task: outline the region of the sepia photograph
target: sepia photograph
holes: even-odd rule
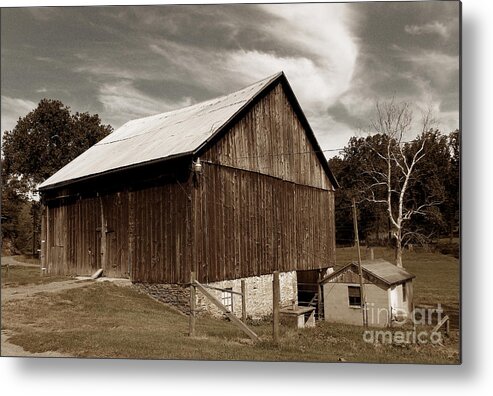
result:
[[[1,7],[1,357],[222,361],[353,363],[459,365],[462,361],[461,283],[461,52],[462,5],[459,1],[311,3],[107,5]]]

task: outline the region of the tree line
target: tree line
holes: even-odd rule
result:
[[[341,187],[336,193],[336,240],[339,245],[351,245],[354,238],[351,210],[351,199],[356,198],[359,215],[359,236],[369,245],[393,245],[397,243],[419,245],[428,244],[446,236],[451,240],[458,232],[460,212],[460,131],[456,130],[447,135],[434,128],[426,129],[409,141],[403,141],[402,136],[379,126],[377,132],[364,137],[353,137],[339,155],[330,159],[329,164]],[[402,228],[397,238],[395,221],[399,216],[399,200],[406,177],[406,173],[413,162],[413,157],[415,161],[407,179],[407,184],[402,203]]]

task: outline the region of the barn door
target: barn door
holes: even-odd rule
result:
[[[101,244],[101,264],[105,275],[110,277],[129,278],[127,258],[128,256],[128,207],[127,194],[123,192],[116,193],[107,195],[101,198]]]

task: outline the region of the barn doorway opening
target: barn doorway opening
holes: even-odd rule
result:
[[[325,269],[315,270],[301,270],[297,271],[298,306],[303,306],[315,308],[315,318],[320,320],[323,319],[323,294],[319,285],[319,281],[323,273],[325,273]]]

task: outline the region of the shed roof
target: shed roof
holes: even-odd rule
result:
[[[377,259],[373,260],[364,260],[361,262],[363,271],[379,279],[383,282],[390,286],[404,282],[415,277],[416,276],[402,268],[382,259]],[[328,275],[321,282],[325,283],[336,277],[351,267],[358,267],[358,262],[351,262],[339,270]]]
[[[282,71],[233,93],[177,110],[129,121],[76,158],[39,185],[38,190],[51,189],[77,181],[132,167],[189,155],[195,155],[218,134],[230,125],[264,93],[278,82],[282,81],[294,108],[303,123],[327,174],[333,184],[337,187],[337,182],[332,174],[309,125]]]

